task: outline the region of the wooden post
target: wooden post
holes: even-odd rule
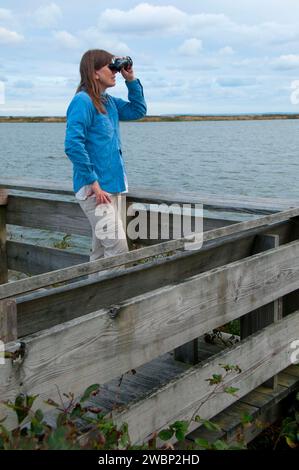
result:
[[[269,325],[278,321],[282,318],[282,313],[283,301],[282,298],[274,301],[249,313],[241,318],[240,323],[240,328],[241,340],[249,336],[255,332]],[[265,234],[267,235],[257,235],[253,249],[253,254],[259,253],[279,246],[279,235]],[[274,376],[262,385],[275,389],[277,388],[277,376]]]
[[[5,343],[7,343],[11,341],[15,341],[17,338],[17,308],[15,299],[6,299],[0,301],[0,340]]]
[[[6,239],[6,217],[7,195],[7,191],[4,189],[0,189],[0,284],[8,283],[8,269],[7,260]]]

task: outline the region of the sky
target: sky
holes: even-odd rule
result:
[[[79,82],[79,64],[82,54],[90,48],[105,49],[116,55],[130,55],[134,62],[135,75],[142,81],[148,106],[148,114],[222,114],[288,112],[299,113],[299,0],[183,0],[162,0],[145,2],[129,0],[54,0],[0,0],[0,115],[65,115],[67,107]],[[123,79],[119,74],[116,87],[108,91],[112,94],[126,99],[127,90]]]

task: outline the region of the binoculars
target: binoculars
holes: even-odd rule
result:
[[[117,58],[112,59],[111,63],[107,66],[111,69],[109,70],[120,72],[123,67],[126,71],[131,65],[132,67],[133,63],[132,59],[128,56],[127,57]]]

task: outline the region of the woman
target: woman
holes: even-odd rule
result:
[[[128,89],[128,101],[113,97],[106,93],[107,88],[115,87],[117,71],[110,65],[116,57],[105,51],[96,49],[87,51],[81,59],[80,68],[81,81],[76,93],[67,110],[67,123],[65,145],[65,152],[73,164],[73,186],[78,200],[92,227],[92,247],[91,260],[118,254],[128,251],[128,246],[119,208],[120,194],[127,192],[127,181],[121,149],[119,126],[119,120],[135,120],[143,117],[146,113],[146,105],[143,94],[143,89],[139,80],[135,78],[132,66],[127,67],[120,70]]]

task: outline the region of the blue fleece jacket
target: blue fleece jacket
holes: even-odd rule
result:
[[[67,122],[65,142],[65,152],[73,164],[73,185],[75,193],[82,187],[97,181],[102,189],[110,193],[124,192],[126,188],[125,180],[126,180],[124,164],[122,156],[119,126],[119,121],[141,119],[146,113],[146,104],[144,98],[142,85],[138,79],[126,83],[128,90],[128,102],[104,93],[107,114],[98,113],[89,95],[84,91],[78,92],[71,101],[67,111]]]

